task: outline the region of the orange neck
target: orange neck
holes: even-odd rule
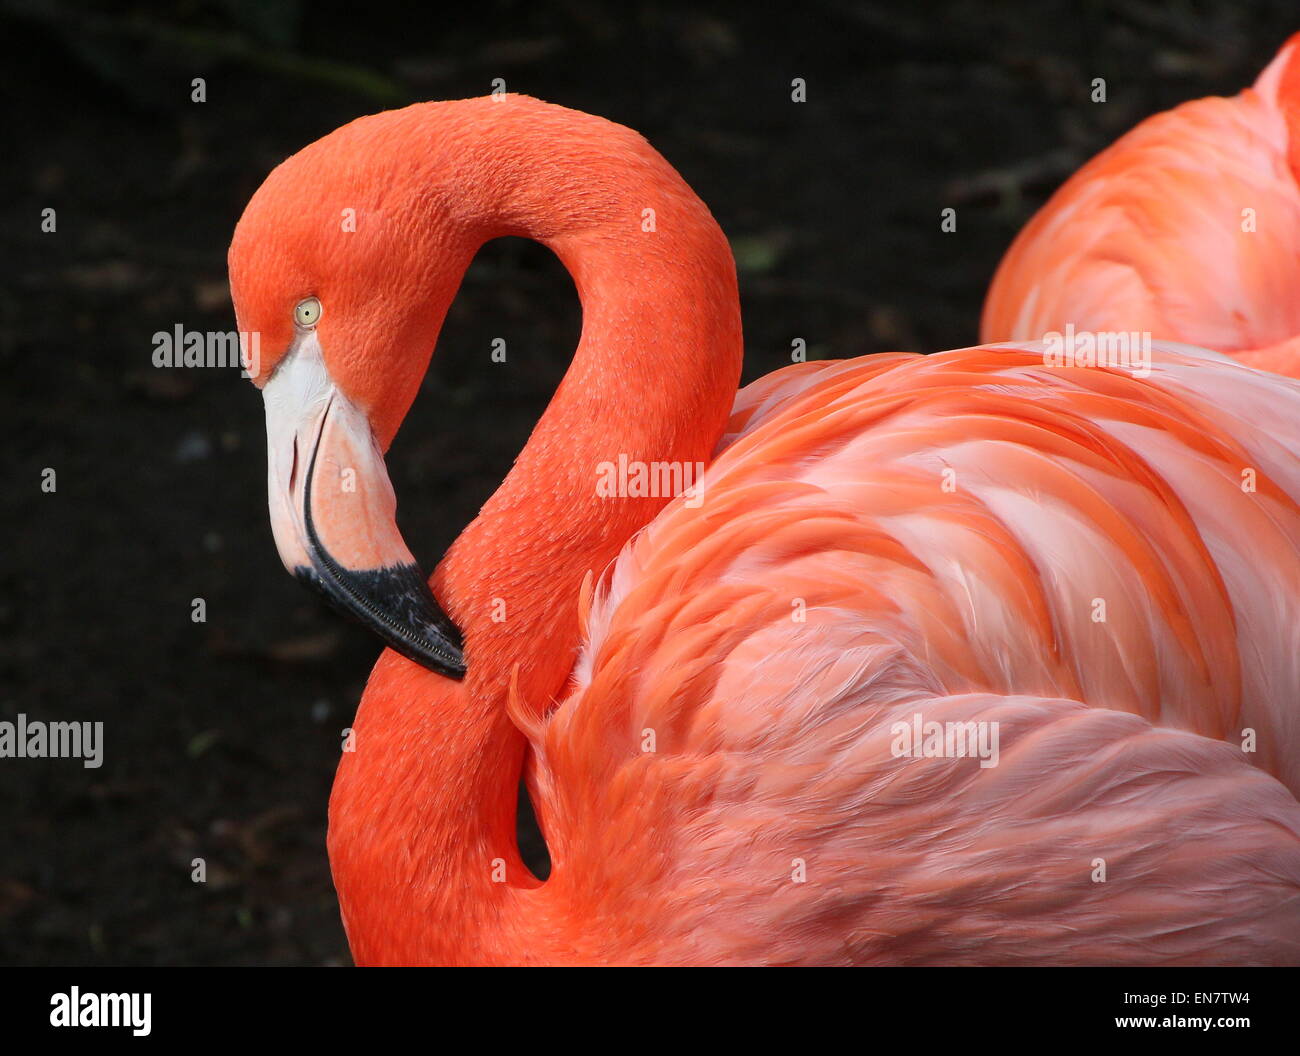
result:
[[[457,171],[463,187],[445,187],[437,199],[462,202],[466,239],[473,248],[500,234],[524,235],[552,247],[573,276],[583,307],[583,333],[571,366],[507,479],[451,548],[433,577],[434,592],[465,634],[468,675],[459,685],[387,652],[373,672],[354,725],[356,751],[344,754],[331,802],[330,857],[354,954],[359,962],[518,961],[559,958],[572,939],[542,933],[558,927],[555,911],[539,912],[537,882],[519,861],[514,832],[516,792],[526,745],[505,714],[504,700],[516,665],[520,696],[537,716],[563,693],[578,648],[577,595],[588,570],[599,575],[633,533],[651,520],[669,497],[604,497],[597,491],[604,463],[708,464],[729,412],[740,373],[741,334],[734,268],[726,241],[710,214],[671,167],[638,136],[608,122],[523,99],[443,104],[471,113]]]

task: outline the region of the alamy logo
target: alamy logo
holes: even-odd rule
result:
[[[628,458],[627,454],[620,454],[617,462],[605,461],[597,465],[596,495],[600,498],[674,498],[682,495],[686,507],[697,508],[703,503],[702,480],[706,465],[702,462],[657,461],[649,463]]]
[[[240,368],[242,378],[251,378],[259,374],[260,358],[260,331],[188,331],[180,324],[176,324],[171,332],[161,331],[154,333],[152,338],[153,346],[152,363],[157,368]]]
[[[1140,378],[1149,376],[1151,366],[1151,332],[1127,331],[1076,331],[1073,324],[1067,324],[1064,332],[1050,331],[1043,335],[1043,356],[1045,364],[1050,367],[1102,367],[1126,371]]]
[[[915,713],[910,721],[899,721],[892,724],[890,730],[892,736],[891,753],[895,758],[979,758],[981,768],[996,767],[999,759],[999,723],[995,721],[942,722],[925,720],[921,713]]]
[[[0,758],[81,758],[85,768],[99,768],[102,764],[103,738],[103,722],[47,722],[36,720],[29,721],[24,713],[19,713],[15,721],[0,721]]]
[[[133,1036],[148,1036],[151,1030],[151,994],[121,993],[112,994],[96,993],[81,993],[79,987],[72,986],[69,993],[54,993],[51,998],[50,1024],[55,1027],[131,1027]]]

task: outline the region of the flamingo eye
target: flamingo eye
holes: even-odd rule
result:
[[[322,312],[321,302],[313,296],[298,303],[293,311],[296,324],[301,327],[308,328],[314,327],[319,320]]]

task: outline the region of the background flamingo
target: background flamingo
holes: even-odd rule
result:
[[[1034,339],[1072,324],[1077,331],[1138,331],[1231,354],[1252,366],[1300,377],[1300,75],[1300,37],[1292,37],[1252,86],[1233,98],[1201,98],[1145,121],[1074,174],[1020,233],[999,266],[984,307],[980,336],[987,341]]]
[[[1300,958],[1300,732],[1294,703],[1300,683],[1300,387],[1190,349],[1160,348],[1150,379],[1086,368],[1047,370],[1032,346],[791,366],[735,394],[742,347],[729,247],[704,206],[640,136],[606,121],[520,97],[420,105],[349,124],[280,165],[249,204],[230,250],[231,281],[241,328],[261,330],[275,532],[284,560],[433,671],[389,650],[371,676],[331,798],[330,856],[350,941],[358,963],[808,963],[1281,962]],[[461,273],[485,239],[521,234],[549,245],[571,271],[584,307],[583,335],[571,368],[508,478],[439,564],[432,588],[464,638],[462,681],[457,631],[413,578],[380,460],[413,398]],[[620,455],[647,461],[711,461],[702,502],[598,498],[595,467]],[[896,756],[890,726],[913,717],[1001,724],[1001,762]],[[517,778],[525,765],[555,867],[542,885],[519,862],[513,827]],[[1243,728],[1257,731],[1258,752],[1241,751]],[[351,207],[360,221],[350,234],[336,220]]]

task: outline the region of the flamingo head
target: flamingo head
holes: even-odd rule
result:
[[[415,175],[401,172],[400,158],[382,160],[401,137],[383,126],[379,116],[345,126],[282,163],[253,196],[238,224],[229,253],[231,287],[248,369],[263,395],[268,439],[268,499],[274,537],[284,566],[411,660],[455,679],[465,675],[460,633],[438,604],[396,525],[396,500],[383,457],[418,389],[444,316],[469,256],[449,221],[428,206],[428,197],[405,187]]]

